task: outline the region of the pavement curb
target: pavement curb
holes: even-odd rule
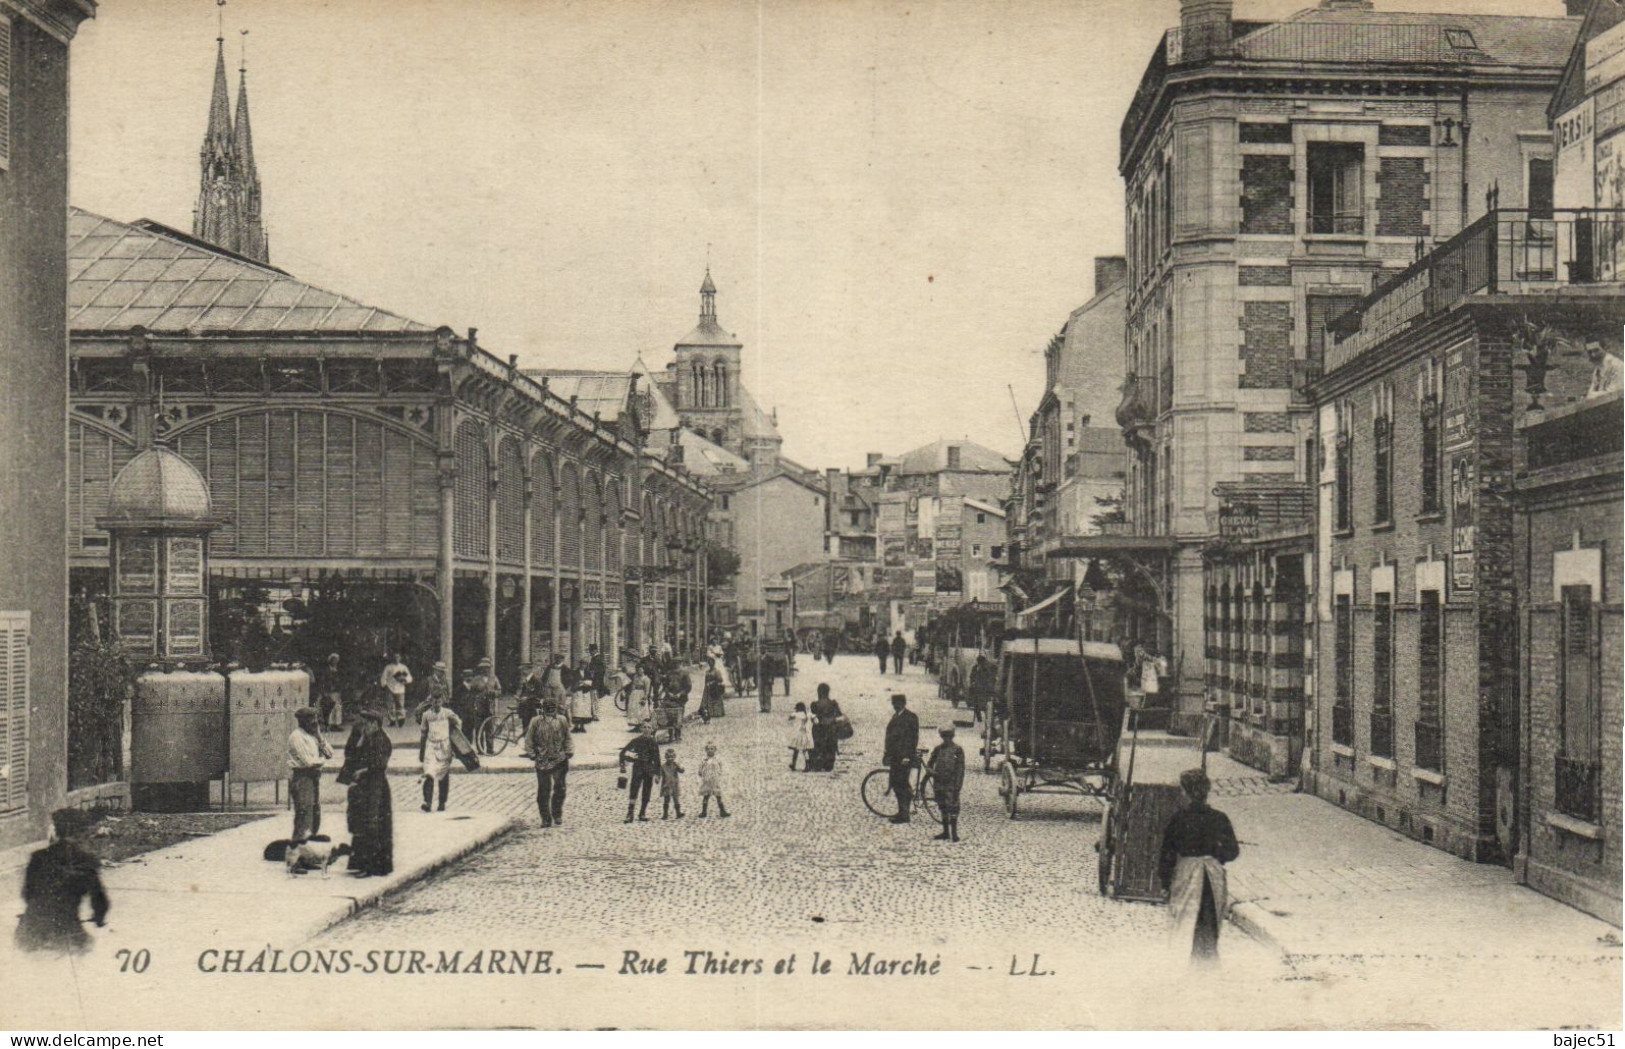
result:
[[[345,904],[338,905],[307,923],[299,942],[308,942],[343,922],[371,908],[387,897],[406,889],[443,869],[489,846],[522,826],[519,818],[510,818],[504,822],[454,850],[435,856],[404,875],[398,880],[354,896]]]
[[[1267,922],[1262,913],[1262,909],[1258,904],[1250,902],[1233,904],[1229,911],[1228,920],[1241,932],[1261,945],[1278,953],[1283,957],[1287,957],[1290,953],[1284,945],[1266,928]]]
[[[483,766],[471,772],[459,769],[453,772],[452,776],[479,775],[510,775],[514,774],[525,775],[532,774],[534,770],[530,767],[495,768]],[[618,767],[614,761],[594,761],[577,763],[572,761],[570,765],[570,772],[603,770]],[[391,776],[403,776],[421,779],[423,774],[417,770],[408,768],[388,769],[387,774]]]

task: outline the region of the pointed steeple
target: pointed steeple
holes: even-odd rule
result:
[[[700,290],[701,294],[701,305],[700,320],[702,324],[708,321],[715,323],[716,319],[715,301],[716,289],[707,265],[704,279]]]
[[[232,143],[232,132],[229,97],[222,38],[217,38],[217,56],[207,129],[202,150],[205,157],[224,157],[229,153]]]
[[[194,214],[193,235],[225,249],[265,263],[269,261],[261,214],[259,182],[254,158],[246,82],[246,64],[241,65],[238,97],[234,124],[224,62],[224,33],[217,37],[217,54],[207,129],[200,155],[200,190]]]

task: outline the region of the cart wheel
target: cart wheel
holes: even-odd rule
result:
[[[1001,783],[999,792],[1004,801],[1008,817],[1013,820],[1017,815],[1018,805],[1019,783],[1016,771],[1012,763],[1006,762],[1001,768]]]

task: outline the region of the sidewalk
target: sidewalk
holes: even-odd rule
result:
[[[1565,959],[1575,961],[1620,960],[1619,929],[1516,884],[1507,868],[1467,862],[1305,794],[1225,797],[1218,805],[1230,816],[1242,845],[1240,858],[1228,867],[1232,906],[1230,920],[1249,935],[1289,956],[1465,956]]]
[[[102,877],[112,903],[106,929],[87,928],[98,941],[98,955],[124,947],[160,946],[169,958],[194,960],[204,948],[266,943],[294,947],[385,897],[482,848],[518,826],[508,817],[482,813],[428,814],[397,808],[394,814],[395,871],[387,877],[356,879],[346,874],[342,858],[326,877],[315,873],[290,877],[282,864],[262,859],[263,846],[289,832],[289,816],[281,813],[216,834],[140,855],[102,870]],[[327,805],[324,815],[342,841],[343,803]],[[20,895],[22,867],[6,871],[7,891],[15,898]],[[0,947],[0,959],[10,958],[14,950],[8,935]]]

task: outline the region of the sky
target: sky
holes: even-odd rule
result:
[[[222,12],[234,93],[243,43],[272,262],[299,278],[429,324],[479,328],[482,347],[529,367],[627,369],[638,356],[659,370],[698,317],[698,288],[708,261],[718,288],[718,320],[744,342],[745,380],[765,409],[777,408],[787,456],[812,467],[861,465],[866,451],[898,454],[940,438],[968,438],[1014,457],[1042,390],[1044,346],[1093,291],[1093,258],[1123,252],[1123,191],[1116,156],[1120,120],[1162,31],[1178,23],[1178,0],[782,0],[758,4],[734,0],[230,0]],[[190,231],[214,60],[218,9],[213,0],[114,0],[83,27],[73,49],[71,195],[75,205],[125,222],[146,217]],[[1562,0],[1378,0],[1379,9],[1562,15]],[[1281,18],[1314,0],[1237,0],[1236,18]]]

